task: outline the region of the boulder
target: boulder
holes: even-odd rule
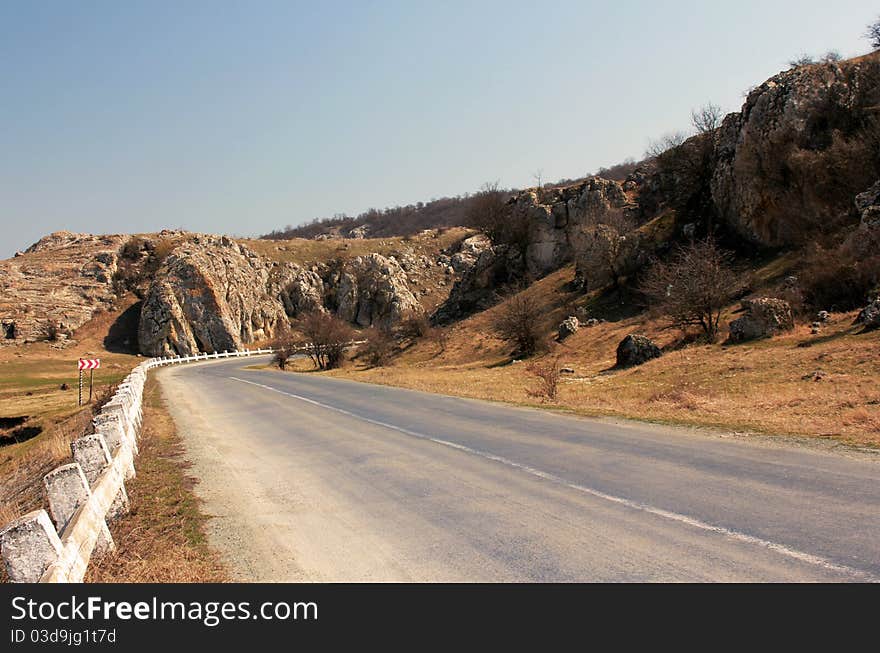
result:
[[[871,329],[880,328],[880,296],[869,303],[865,308],[861,310],[856,319],[856,324],[862,324],[867,329]]]
[[[792,330],[794,326],[793,315],[789,303],[783,300],[774,298],[759,298],[742,301],[743,315],[729,324],[729,341],[734,342],[740,342],[773,336],[778,333]]]
[[[650,360],[661,356],[661,351],[650,339],[643,335],[633,334],[629,334],[619,343],[616,353],[616,367],[623,368],[640,365]]]
[[[579,331],[580,323],[576,316],[568,316],[558,327],[558,340],[562,341]]]

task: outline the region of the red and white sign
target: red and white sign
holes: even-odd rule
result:
[[[78,370],[92,370],[100,368],[100,359],[79,359],[78,366]]]

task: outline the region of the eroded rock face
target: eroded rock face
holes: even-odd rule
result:
[[[640,365],[652,359],[660,357],[662,352],[650,339],[643,335],[635,334],[628,334],[619,344],[616,351],[616,366],[620,368],[625,368]]]
[[[517,249],[503,245],[497,245],[484,250],[473,264],[454,285],[447,300],[438,308],[432,317],[433,321],[439,324],[447,324],[478,311],[488,308],[495,303],[498,291],[508,285],[522,279],[525,274],[525,264],[522,256]]]
[[[269,294],[280,299],[289,318],[297,318],[306,313],[325,310],[324,303],[325,290],[324,281],[317,271],[303,268],[293,263],[288,263],[273,272],[269,288]]]
[[[746,313],[729,324],[730,342],[740,342],[773,336],[778,333],[792,330],[794,326],[793,315],[789,303],[783,300],[774,298],[759,298],[742,301],[742,308]]]
[[[272,337],[278,325],[287,318],[282,301],[268,294],[271,265],[249,250],[225,237],[198,237],[174,250],[168,256],[150,287],[142,308],[139,329],[140,348],[145,355],[157,356],[230,350],[255,341]]]
[[[621,184],[614,181],[594,177],[574,185],[557,189],[541,191],[540,195],[534,190],[525,191],[514,198],[514,209],[527,217],[528,243],[525,253],[526,270],[533,277],[540,277],[560,267],[571,260],[583,241],[585,232],[593,228],[598,220],[613,211],[631,211],[635,209],[629,202]]]
[[[0,262],[0,345],[30,342],[46,338],[48,326],[53,324],[62,338],[89,321],[97,311],[110,308],[116,299],[112,281],[117,268],[120,248],[128,237],[121,235],[106,236],[74,233],[63,231],[48,235],[14,258]]]
[[[864,135],[868,122],[869,108],[880,102],[880,56],[870,55],[856,60],[832,64],[802,66],[779,74],[753,90],[748,96],[741,112],[727,116],[717,135],[715,165],[711,183],[712,199],[722,219],[747,240],[766,246],[782,246],[800,242],[813,231],[836,220],[849,211],[849,199],[857,190],[847,191],[847,187],[866,188],[876,177],[875,154]],[[840,161],[845,162],[846,170],[840,170]]]
[[[375,253],[364,256],[357,257],[348,262],[332,276],[329,285],[334,288],[333,299],[337,315],[342,319],[364,327],[375,326],[382,328],[389,328],[395,325],[408,315],[421,310],[421,305],[409,289],[406,280],[406,273],[397,261]]]

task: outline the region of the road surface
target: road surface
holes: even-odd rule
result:
[[[880,576],[880,463],[801,447],[761,444],[636,423],[617,423],[302,374],[245,369],[254,359],[169,367],[159,372],[162,388],[186,446],[209,520],[209,541],[225,557],[235,578],[247,581],[876,581]]]

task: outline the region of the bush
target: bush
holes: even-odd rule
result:
[[[871,230],[857,230],[836,247],[815,246],[807,256],[805,266],[800,278],[805,304],[814,311],[825,310],[847,311],[862,307],[869,298],[880,292],[880,235]]]
[[[527,221],[512,205],[508,203],[509,193],[500,189],[497,182],[484,184],[480,191],[469,200],[465,216],[465,226],[476,228],[486,234],[493,243],[514,246],[523,251],[528,242]]]
[[[667,261],[656,261],[649,269],[640,287],[652,309],[668,318],[670,324],[684,330],[692,326],[699,326],[710,343],[717,339],[721,312],[741,285],[730,265],[731,254],[718,248],[713,239],[705,239],[678,248]]]
[[[344,359],[344,351],[353,339],[354,331],[350,325],[337,317],[320,311],[315,311],[306,314],[298,320],[297,327],[301,332],[305,341],[303,346],[316,368],[324,370],[332,369],[340,366]]]
[[[397,344],[393,334],[389,329],[374,328],[369,329],[366,335],[367,342],[362,346],[361,353],[367,363],[373,367],[381,367],[387,365],[392,358],[395,352]]]
[[[284,371],[290,358],[296,353],[297,347],[295,340],[292,335],[289,328],[282,328],[270,347],[274,350],[273,361],[281,371]]]
[[[520,293],[510,299],[500,307],[492,322],[492,327],[498,337],[514,346],[514,355],[531,356],[537,351],[540,340],[540,331],[538,323],[542,315],[542,311],[536,300],[529,295]]]
[[[530,397],[539,398],[543,401],[555,401],[557,397],[560,378],[561,374],[560,357],[555,357],[552,362],[540,364],[536,362],[528,365],[525,371],[530,375],[536,377],[540,380],[540,385],[535,389],[530,389],[526,391]]]
[[[406,316],[400,323],[398,329],[399,336],[404,339],[415,340],[426,337],[430,334],[432,328],[428,314],[421,312],[414,312]]]

